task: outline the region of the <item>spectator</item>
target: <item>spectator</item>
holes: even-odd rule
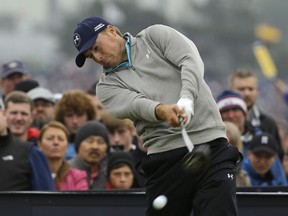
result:
[[[54,119],[55,109],[55,102],[53,93],[48,89],[42,87],[38,87],[31,90],[27,93],[30,98],[32,99],[33,103],[33,108],[32,112],[33,118],[33,127],[40,129],[46,124],[52,120]]]
[[[250,159],[243,162],[243,169],[246,170],[250,177],[253,186],[286,186],[287,182],[284,171],[282,166],[280,170],[272,169],[272,165],[273,165],[277,157],[278,145],[277,147],[276,141],[273,136],[267,133],[260,134],[262,135],[257,135],[252,139],[251,143],[247,152],[247,157]]]
[[[7,127],[6,118],[2,107],[3,103],[1,103],[0,112],[0,155],[2,159],[0,162],[0,171],[2,174],[0,180],[0,191],[13,191],[48,190],[54,190],[54,186],[52,178],[49,169],[46,158],[38,148],[31,143],[27,142],[21,141],[15,137]]]
[[[224,121],[232,122],[237,126],[241,133],[241,139],[243,143],[244,147],[242,153],[244,158],[242,164],[242,168],[248,159],[247,155],[247,151],[252,140],[257,134],[254,127],[245,119],[246,111],[246,103],[244,102],[239,94],[233,91],[229,90],[224,90],[217,98],[217,104],[220,111],[221,116]],[[279,172],[283,171],[283,166],[279,157],[276,157],[272,167],[273,172]]]
[[[241,140],[241,134],[238,128],[234,123],[230,122],[226,122],[224,121],[225,124],[227,129],[226,131],[228,140],[230,144],[238,148],[239,152],[243,153],[243,144]],[[251,186],[251,181],[249,176],[246,171],[242,169],[241,165],[239,164],[236,170],[236,186],[239,187],[247,187]]]
[[[55,114],[55,120],[60,122],[65,125],[69,132],[69,142],[68,149],[66,155],[66,159],[69,160],[76,154],[74,145],[75,137],[76,133],[80,126],[81,126],[86,122],[91,120],[95,120],[96,116],[95,110],[93,105],[91,101],[85,92],[81,90],[70,90],[65,92],[62,98],[56,103]]]
[[[98,82],[97,80],[87,91],[86,91],[94,106],[96,114],[96,120],[101,121],[102,121],[103,117],[107,114],[107,112],[102,104],[96,94],[96,86]]]
[[[94,120],[95,121],[89,121],[83,124],[78,130],[75,139],[75,148],[77,153],[70,162],[70,165],[75,168],[86,171],[88,180],[89,189],[93,190],[98,189],[106,189],[106,181],[107,159],[107,155],[109,148],[109,141],[108,132],[104,125],[98,121]]]
[[[118,119],[110,115],[105,117],[104,123],[106,126],[108,130],[109,134],[110,147],[110,151],[114,151],[121,150],[128,152],[133,152],[136,148],[136,147],[132,142],[135,129],[134,125],[132,121],[128,119]]]
[[[283,151],[280,137],[277,125],[273,118],[263,113],[263,111],[256,105],[256,101],[258,96],[258,80],[255,74],[250,69],[240,68],[230,77],[229,84],[230,89],[239,93],[245,102],[247,106],[247,112],[246,119],[252,124],[255,129],[256,133],[266,132],[272,135],[275,139],[279,149],[278,153],[281,161],[283,157]]]
[[[56,189],[60,191],[69,190],[88,190],[88,186],[86,178],[86,173],[87,172],[71,168],[69,164],[65,160],[65,154],[67,149],[68,143],[68,138],[69,136],[68,131],[62,123],[56,121],[52,121],[47,124],[42,128],[39,136],[38,145],[40,149],[44,154],[48,160],[48,162],[52,176],[54,180]]]
[[[3,97],[4,99],[6,95],[13,91],[17,82],[28,79],[28,70],[27,70],[22,62],[18,60],[12,60],[8,62],[3,64],[2,66],[1,79],[1,88],[3,92]]]
[[[106,115],[103,120],[103,121],[107,128],[109,133],[110,149],[111,152],[119,151],[124,150],[122,151],[128,152],[132,155],[136,164],[138,164],[141,160],[146,154],[146,152],[139,137],[137,136],[135,127],[132,121],[128,119],[118,119],[110,115]],[[139,184],[139,187],[144,187],[145,183],[145,178],[137,172],[135,175]],[[136,140],[135,144],[132,142]]]
[[[235,92],[230,90],[224,90],[217,98],[217,104],[223,121],[230,122],[231,122],[236,125],[239,130],[241,134],[241,140],[243,143],[243,149],[242,153],[245,159],[246,155],[246,151],[249,143],[253,137],[255,133],[254,127],[246,120],[247,107],[246,104],[238,93]]]
[[[131,154],[127,152],[114,152],[109,155],[107,169],[107,176],[108,180],[107,185],[107,189],[126,189],[137,188],[138,186],[137,180],[135,176],[135,165],[134,160]]]
[[[6,106],[5,114],[7,121],[8,127],[11,131],[11,133],[19,139],[23,141],[30,141],[36,143],[37,140],[39,135],[39,130],[31,127],[32,125],[33,119],[32,115],[33,103],[32,101],[26,93],[19,91],[13,91],[7,95],[4,102],[5,102],[5,108]]]

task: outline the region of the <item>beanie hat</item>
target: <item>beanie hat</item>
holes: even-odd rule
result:
[[[237,93],[231,90],[224,90],[217,98],[217,105],[220,112],[231,109],[236,108],[238,108],[244,112],[245,115],[247,111],[247,107],[246,104],[241,97],[240,94]]]
[[[14,89],[16,91],[21,91],[26,93],[31,90],[37,87],[39,87],[39,85],[38,81],[30,79],[26,80],[23,80],[19,82],[16,83]]]
[[[79,147],[82,141],[91,136],[99,136],[103,138],[108,146],[110,145],[109,142],[108,132],[105,126],[101,123],[95,120],[91,121],[88,121],[79,128],[76,134],[74,143],[76,152],[78,152]],[[109,149],[108,147],[107,149]]]
[[[134,174],[135,174],[134,169],[135,171],[135,164],[133,156],[132,157],[131,153],[130,153],[122,151],[120,152],[114,152],[109,155],[107,167],[107,172],[108,178],[111,171],[116,166],[120,164],[125,164],[129,166]]]

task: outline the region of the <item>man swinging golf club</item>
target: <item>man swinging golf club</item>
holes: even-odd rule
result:
[[[130,118],[134,123],[147,151],[147,156],[143,158],[141,165],[147,177],[146,190],[148,205],[146,215],[174,215],[189,216],[193,208],[194,216],[210,216],[237,215],[236,188],[234,175],[239,153],[237,149],[228,144],[226,137],[226,128],[222,121],[218,108],[209,88],[204,79],[204,66],[195,44],[181,33],[167,26],[161,25],[153,25],[143,30],[134,37],[128,33],[122,35],[118,29],[107,21],[98,17],[88,17],[80,22],[75,28],[73,40],[75,46],[79,52],[76,58],[77,67],[83,67],[86,57],[103,66],[103,73],[96,88],[97,95],[107,110],[113,115],[119,118]],[[161,195],[167,197],[167,202],[160,208],[153,208],[153,200]],[[186,146],[188,139],[193,143],[191,148],[191,143]]]

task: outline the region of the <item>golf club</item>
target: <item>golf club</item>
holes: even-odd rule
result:
[[[211,154],[210,146],[206,144],[200,145],[198,145],[195,147],[188,135],[185,127],[183,121],[183,119],[180,115],[178,118],[181,126],[181,131],[184,142],[186,144],[188,151],[188,153],[184,156],[183,161],[183,168],[188,171],[191,172],[195,173],[204,171],[209,167],[210,161],[210,152]]]

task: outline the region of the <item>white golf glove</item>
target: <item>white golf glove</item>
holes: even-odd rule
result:
[[[186,113],[187,117],[187,119],[184,125],[185,127],[190,123],[191,119],[194,115],[194,105],[192,100],[187,97],[183,96],[184,97],[181,97],[177,103],[177,104],[180,108],[181,109]]]

